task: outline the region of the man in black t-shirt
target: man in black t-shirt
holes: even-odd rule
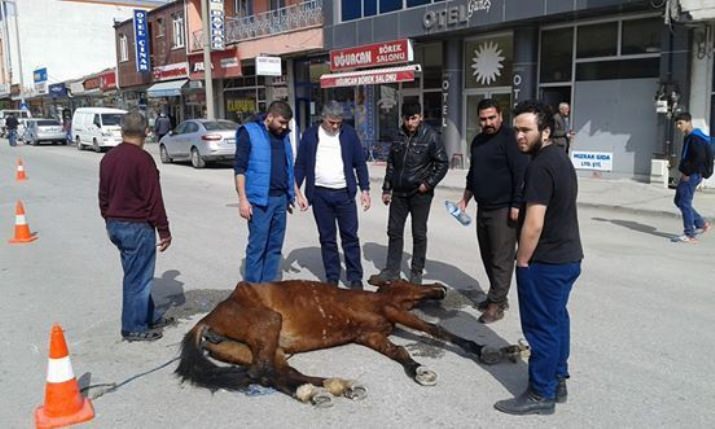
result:
[[[553,115],[541,102],[523,102],[516,107],[514,113],[514,127],[520,151],[531,155],[532,159],[526,171],[524,189],[525,213],[522,217],[522,226],[517,254],[516,273],[522,330],[531,347],[529,363],[529,387],[523,394],[515,398],[496,402],[495,409],[510,414],[553,414],[556,402],[567,402],[566,380],[569,376],[567,364],[570,339],[569,316],[566,306],[572,286],[580,274],[583,256],[577,216],[577,179],[574,167],[563,150],[551,142],[551,132],[554,128]]]

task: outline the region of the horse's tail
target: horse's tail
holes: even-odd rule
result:
[[[246,368],[240,367],[225,367],[216,365],[205,356],[200,344],[202,340],[204,331],[208,329],[207,325],[199,323],[190,331],[186,334],[182,342],[180,362],[175,372],[183,382],[188,381],[194,385],[214,390],[220,389],[231,390],[242,390],[253,382],[249,376]]]

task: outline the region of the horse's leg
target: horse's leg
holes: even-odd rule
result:
[[[454,344],[466,351],[477,355],[482,362],[488,364],[498,363],[503,357],[503,353],[506,348],[499,350],[479,344],[475,342],[458,336],[435,324],[424,321],[408,311],[402,310],[392,306],[385,307],[385,314],[389,321],[393,323],[400,324],[409,328],[424,332],[434,337]]]
[[[362,335],[355,341],[358,343],[364,345],[400,363],[409,377],[413,378],[419,384],[428,386],[436,384],[437,378],[437,374],[415,361],[404,347],[398,346],[393,343],[383,334],[379,332],[375,332]]]

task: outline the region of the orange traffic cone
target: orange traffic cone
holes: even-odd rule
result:
[[[28,243],[33,241],[37,239],[36,234],[31,233],[25,217],[25,212],[23,204],[21,201],[17,201],[16,208],[16,218],[15,227],[14,238],[10,239],[8,243],[15,244]]]
[[[17,163],[16,181],[18,182],[25,181],[28,179],[25,171],[24,165],[22,159],[18,158]]]
[[[90,420],[94,417],[94,411],[90,400],[80,394],[79,387],[73,372],[65,339],[62,329],[59,324],[53,324],[50,339],[49,360],[47,374],[44,405],[37,408],[35,412],[36,428],[53,428],[66,426]]]

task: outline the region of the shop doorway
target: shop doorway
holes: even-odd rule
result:
[[[408,102],[418,102],[422,107],[424,122],[431,126],[436,132],[441,133],[442,117],[442,96],[440,90],[402,89],[400,100],[400,109],[403,103]],[[402,116],[400,110],[400,119]]]
[[[479,123],[477,108],[480,101],[487,98],[491,98],[497,101],[501,108],[504,124],[506,126],[511,126],[511,113],[512,103],[511,88],[505,87],[503,88],[493,88],[486,90],[479,90],[473,89],[465,91],[464,104],[463,109],[464,115],[463,119],[464,129],[462,133],[464,139],[463,146],[467,149],[462,153],[469,153],[468,149],[474,137],[481,131]]]

